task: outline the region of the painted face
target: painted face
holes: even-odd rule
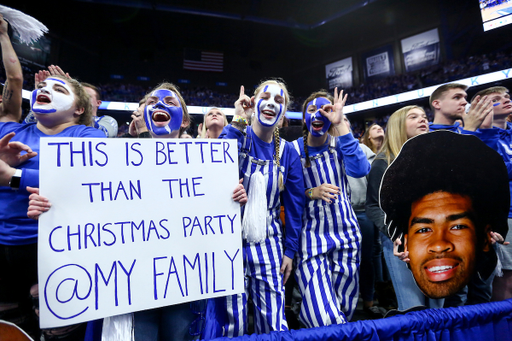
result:
[[[39,83],[38,88],[32,92],[31,99],[31,108],[34,113],[41,114],[50,114],[50,113],[67,111],[73,108],[75,97],[71,87],[63,80],[55,78],[48,78],[43,82]]]
[[[408,230],[405,240],[405,246],[409,254],[411,271],[419,287],[430,298],[442,298],[452,295],[464,287],[469,281],[474,272],[476,256],[477,235],[473,215],[472,201],[469,197],[445,192],[437,192],[427,195],[412,204]]]
[[[507,116],[511,114],[512,112],[512,103],[510,98],[510,94],[505,92],[501,92],[503,93],[495,93],[488,95],[491,99],[493,106],[494,112],[494,116],[497,117]]]
[[[429,132],[428,119],[424,111],[416,108],[412,108],[406,115],[406,133],[408,139],[418,135]]]
[[[285,112],[285,100],[284,93],[283,89],[276,84],[270,84],[265,86],[263,90],[258,94],[256,101],[256,115],[258,120],[263,126],[268,127],[275,126],[279,121],[281,117]]]
[[[166,89],[160,89],[153,92],[146,102],[146,105],[144,109],[144,116],[147,128],[155,135],[168,135],[175,131],[179,130],[183,119],[183,111],[180,100],[174,92]]]
[[[320,113],[320,109],[321,109],[326,105],[331,105],[332,103],[327,99],[323,97],[316,98],[307,104],[306,121],[306,125],[309,131],[313,136],[318,137],[323,136],[328,130],[331,124],[331,122],[324,116]]]

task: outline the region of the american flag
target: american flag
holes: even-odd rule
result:
[[[184,53],[184,57],[183,68],[189,70],[207,71],[216,72],[223,72],[223,52],[210,52],[191,49],[185,49]]]

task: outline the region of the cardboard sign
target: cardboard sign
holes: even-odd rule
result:
[[[38,247],[41,328],[57,327],[125,313],[202,299],[239,293],[243,291],[243,273],[240,208],[232,199],[232,193],[238,183],[238,156],[236,140],[166,139],[121,139],[41,138],[40,193],[48,198],[52,204],[51,209],[40,217]]]

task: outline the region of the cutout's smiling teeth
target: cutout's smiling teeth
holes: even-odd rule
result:
[[[433,273],[439,273],[447,271],[452,269],[454,267],[452,266],[433,266],[435,267],[428,268],[428,272],[429,271]]]
[[[277,115],[272,111],[266,110],[265,109],[262,113],[266,115],[273,116]]]
[[[324,123],[320,121],[315,121],[317,122],[312,122],[312,126],[315,128],[322,128],[324,125]]]

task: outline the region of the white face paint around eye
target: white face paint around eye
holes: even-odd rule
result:
[[[43,82],[44,86],[32,92],[31,101],[31,108],[33,112],[40,114],[46,114],[63,111],[71,109],[75,101],[75,96],[70,86],[63,80],[55,78],[48,78]]]
[[[279,85],[275,84],[270,84],[265,86],[263,90],[258,94],[256,101],[256,115],[260,123],[264,126],[268,127],[276,125],[280,121],[281,116],[285,114],[285,98],[283,89]]]

